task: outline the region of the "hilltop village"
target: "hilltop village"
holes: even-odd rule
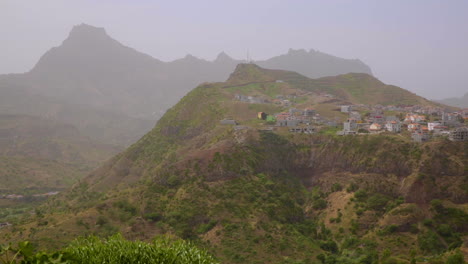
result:
[[[276,95],[274,99],[267,99],[261,96],[248,96],[240,94],[234,94],[234,100],[245,103],[254,104],[272,104],[282,107],[283,111],[275,113],[258,112],[256,118],[264,121],[260,130],[277,131],[286,129],[291,133],[303,133],[310,134],[326,130],[335,131],[336,135],[356,135],[390,133],[394,133],[409,137],[416,142],[424,142],[436,137],[446,137],[453,141],[468,141],[468,108],[453,112],[447,111],[441,107],[414,105],[365,105],[339,104],[340,101],[335,99],[333,95],[324,93],[316,94],[304,93],[300,95]],[[334,118],[326,117],[311,106],[300,108],[296,102],[302,97],[311,95],[317,96],[328,102],[338,102],[333,110],[336,114]],[[229,125],[235,125],[234,130],[248,129],[250,127],[238,123],[234,118],[221,120],[221,124]]]

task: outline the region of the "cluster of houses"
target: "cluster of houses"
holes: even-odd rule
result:
[[[439,117],[439,121],[435,121],[429,122],[424,115],[412,114],[407,114],[404,121],[407,125],[408,131],[410,131],[413,140],[419,142],[423,142],[429,140],[433,136],[448,136],[450,140],[455,141],[464,141],[468,140],[468,129],[464,127],[462,122],[465,118],[458,113],[450,113],[442,112]]]
[[[1,194],[0,199],[13,199],[11,200],[19,199],[23,199],[27,196],[19,194],[9,194],[7,195],[2,195]],[[52,191],[50,192],[39,194],[35,194],[31,196],[33,197],[45,197],[57,195],[60,192],[56,191]]]
[[[454,141],[464,141],[468,140],[468,129],[464,124],[464,120],[468,120],[468,108],[457,112],[446,112],[443,108],[426,106],[412,105],[387,106],[377,105],[341,105],[339,109],[342,112],[348,114],[348,118],[343,124],[343,130],[338,132],[339,135],[346,135],[364,133],[379,133],[387,131],[393,133],[400,133],[403,129],[409,131],[413,140],[419,142],[423,142],[428,140],[433,136],[447,136]],[[267,124],[279,127],[288,127],[290,132],[297,133],[312,133],[316,130],[311,125],[322,125],[336,127],[337,125],[336,121],[324,118],[313,109],[309,108],[303,109],[291,108],[287,111],[271,115],[262,112],[258,113],[257,118],[267,121]],[[295,95],[278,95],[274,100],[258,97],[236,94],[234,99],[248,103],[272,103],[286,107],[290,107],[295,98]],[[230,124],[239,127],[236,121],[232,119],[226,119],[221,121],[222,124]],[[383,115],[385,111],[401,112],[398,116],[388,116]],[[406,113],[405,117],[401,113]],[[270,131],[274,127],[269,127]],[[366,113],[364,116],[360,113]]]
[[[262,104],[271,103],[285,107],[289,107],[293,104],[293,100],[297,98],[297,96],[295,95],[278,95],[273,99],[268,99],[261,97],[250,96],[246,96],[241,94],[235,94],[235,100],[247,103],[251,103]]]
[[[297,133],[314,133],[314,128],[312,127],[312,123],[316,122],[321,118],[316,113],[314,109],[308,108],[302,110],[294,108],[290,108],[288,112],[284,112],[278,113],[274,115],[276,122],[276,127],[288,127],[290,132]]]
[[[341,106],[341,112],[349,114],[348,118],[343,124],[343,130],[338,132],[339,135],[343,135],[356,134],[359,132],[364,133],[378,133],[383,131],[387,131],[395,133],[400,133],[402,128],[402,123],[398,117],[394,116],[385,116],[382,109],[377,109],[369,113],[368,117],[365,120],[358,111],[354,111],[353,106],[349,105],[344,105],[346,106]]]
[[[273,102],[274,104],[286,107],[288,107],[292,105],[292,103],[290,99],[296,99],[296,96],[290,95],[285,96],[281,95],[277,95],[275,99],[272,100],[272,104]]]
[[[249,103],[258,103],[262,104],[265,103],[269,103],[269,101],[265,99],[260,97],[248,96],[243,95],[239,94],[235,94],[235,99],[242,102]]]
[[[423,142],[428,140],[433,136],[447,135],[452,141],[463,141],[468,140],[468,129],[464,127],[462,122],[468,118],[468,111],[464,110],[453,113],[442,112],[439,108],[429,107],[424,108],[420,107],[416,107],[419,112],[408,112],[402,120],[395,116],[384,116],[384,109],[396,111],[399,110],[414,110],[415,106],[409,107],[373,107],[367,118],[363,120],[359,112],[353,110],[353,106],[349,105],[343,105],[340,112],[349,113],[349,118],[343,124],[343,130],[337,133],[340,135],[345,135],[361,133],[379,133],[384,131],[388,131],[394,133],[400,133],[403,126],[410,132],[413,140],[417,142]],[[425,116],[429,114],[437,116],[440,121],[435,121],[429,122]]]
[[[386,106],[378,104],[374,105],[365,105],[361,104],[359,105],[355,105],[360,108],[368,110],[372,110],[379,109],[385,111],[392,111],[399,112],[414,113],[439,116],[446,111],[444,110],[446,109],[439,107],[426,106],[416,105],[386,105]]]

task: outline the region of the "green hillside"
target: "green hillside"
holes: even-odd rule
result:
[[[136,143],[76,184],[68,191],[49,200],[36,214],[24,219],[21,225],[0,229],[0,235],[11,240],[29,240],[43,248],[61,247],[75,237],[90,234],[105,236],[118,232],[129,239],[152,240],[155,235],[167,234],[186,239],[207,250],[223,263],[402,263],[427,262],[442,263],[460,250],[467,253],[468,189],[468,143],[455,143],[443,139],[420,145],[398,135],[337,136],[322,134],[290,134],[287,129],[265,131],[269,124],[256,118],[259,111],[278,112],[288,109],[280,105],[242,102],[234,98],[239,93],[265,99],[274,99],[277,94],[302,96],[299,105],[332,105],[338,102],[317,102],[314,91],[325,91],[343,100],[359,100],[350,95],[355,82],[374,83],[370,76],[360,80],[356,75],[346,83],[346,76],[338,77],[341,81],[329,86],[318,86],[319,80],[311,80],[291,72],[264,70],[254,65],[240,65],[227,82],[201,85],[192,91],[166,113],[153,130]],[[233,118],[244,127],[220,124],[220,119]],[[379,90],[379,86],[365,85],[354,90]]]
[[[441,105],[428,100],[406,90],[392,85],[387,85],[370,75],[363,73],[350,73],[336,76],[317,78],[319,79],[310,79],[297,73],[288,71],[263,69],[253,64],[240,64],[236,72],[234,72],[228,82],[238,84],[243,84],[253,82],[273,82],[276,80],[286,81],[292,88],[315,92],[324,92],[334,95],[340,100],[354,104],[370,104],[393,105],[411,105],[434,106],[441,106]]]

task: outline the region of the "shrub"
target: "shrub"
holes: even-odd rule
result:
[[[10,246],[4,247],[0,247],[0,263],[31,263],[44,264],[48,263],[65,264],[75,264],[86,263],[90,264],[113,263],[117,264],[130,263],[145,263],[149,264],[164,263],[183,264],[188,263],[209,264],[213,264],[217,263],[214,258],[204,251],[197,248],[190,243],[180,240],[174,241],[170,241],[166,238],[155,239],[152,243],[137,241],[132,242],[124,239],[120,234],[102,240],[93,236],[91,237],[78,239],[66,248],[57,252],[51,254],[44,252],[35,253],[31,243],[27,242],[19,242],[17,249]]]
[[[456,253],[452,255],[447,258],[447,264],[462,264],[467,263],[464,261],[464,257],[463,254],[459,251],[456,252]]]
[[[347,188],[346,190],[348,193],[353,192],[357,190],[358,190],[359,186],[355,183],[351,183]]]
[[[386,196],[381,194],[374,194],[368,198],[367,203],[368,208],[369,208],[376,211],[383,211],[389,200],[390,199]]]
[[[428,227],[434,226],[433,225],[433,220],[431,219],[424,219],[423,221],[423,225],[424,225]]]
[[[325,209],[327,206],[327,202],[323,199],[319,198],[321,199],[318,199],[314,201],[313,202],[313,208],[318,210],[321,209]]]
[[[354,198],[358,201],[362,202],[363,201],[367,198],[367,192],[363,190],[359,190],[355,192]]]
[[[451,227],[449,225],[445,224],[442,224],[437,227],[437,231],[440,235],[444,237],[448,237],[451,236],[452,232]]]
[[[50,254],[43,252],[39,252],[35,253],[32,245],[29,241],[26,241],[18,243],[17,247],[7,246],[0,246],[0,263],[6,263],[10,264],[17,263],[34,263],[41,264],[52,263],[61,264],[68,263],[64,258],[63,254],[59,252],[54,253]]]
[[[439,253],[443,252],[445,248],[444,244],[440,241],[436,233],[432,231],[428,231],[424,233],[423,233],[418,236],[418,240],[419,248],[423,251],[427,253]]]
[[[331,190],[333,192],[341,191],[342,190],[342,186],[338,183],[336,183],[332,185]]]
[[[101,215],[102,216],[99,216],[96,222],[96,225],[103,226],[107,224],[109,222],[107,218],[106,217]]]
[[[442,204],[442,201],[438,199],[435,199],[430,202],[431,206],[431,208],[435,210],[437,212],[442,212],[444,208]]]
[[[336,253],[338,251],[338,247],[336,243],[332,240],[328,240],[320,243],[320,248],[326,251],[328,251],[332,253]]]
[[[385,235],[391,234],[396,232],[398,230],[398,226],[393,224],[386,226],[382,229],[377,232],[377,234],[382,236]]]
[[[201,224],[198,228],[196,233],[203,234],[209,231],[216,226],[217,222],[218,221],[212,220],[211,219],[208,223],[204,224]]]
[[[130,213],[133,216],[135,216],[137,212],[137,208],[131,204],[126,200],[121,200],[114,203],[114,206],[122,210],[122,211]]]
[[[348,236],[350,237],[346,237],[342,243],[341,247],[344,249],[348,249],[353,248],[359,245],[360,241],[356,236]]]
[[[161,214],[157,212],[150,212],[152,213],[148,213],[144,215],[144,218],[151,221],[156,222],[161,220],[162,218]]]
[[[191,244],[181,240],[171,242],[167,239],[162,238],[154,240],[153,244],[139,241],[127,241],[120,235],[115,235],[105,240],[102,240],[96,237],[91,237],[79,239],[74,242],[68,247],[63,250],[65,257],[70,260],[70,263],[87,263],[91,264],[96,263],[146,263],[150,264],[155,263],[172,263],[176,264],[195,263],[206,264],[217,263],[213,258],[204,251],[198,249]]]

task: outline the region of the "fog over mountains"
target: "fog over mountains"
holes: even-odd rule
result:
[[[437,101],[439,102],[448,105],[454,106],[457,107],[468,108],[468,94],[467,92],[464,96],[458,97],[448,98],[440,100]]]
[[[36,115],[74,125],[82,132],[91,137],[106,143],[125,145],[132,143],[150,129],[161,115],[189,91],[201,83],[225,81],[238,64],[245,61],[233,59],[222,51],[214,61],[208,61],[189,55],[181,59],[169,62],[164,62],[125,46],[109,36],[104,29],[83,24],[73,27],[68,36],[59,47],[54,47],[45,53],[31,71],[23,74],[0,75],[0,113]],[[371,69],[361,61],[344,59],[315,51],[289,50],[288,53],[263,61],[255,61],[260,67],[295,71],[311,78],[330,76],[352,72],[371,74]]]

